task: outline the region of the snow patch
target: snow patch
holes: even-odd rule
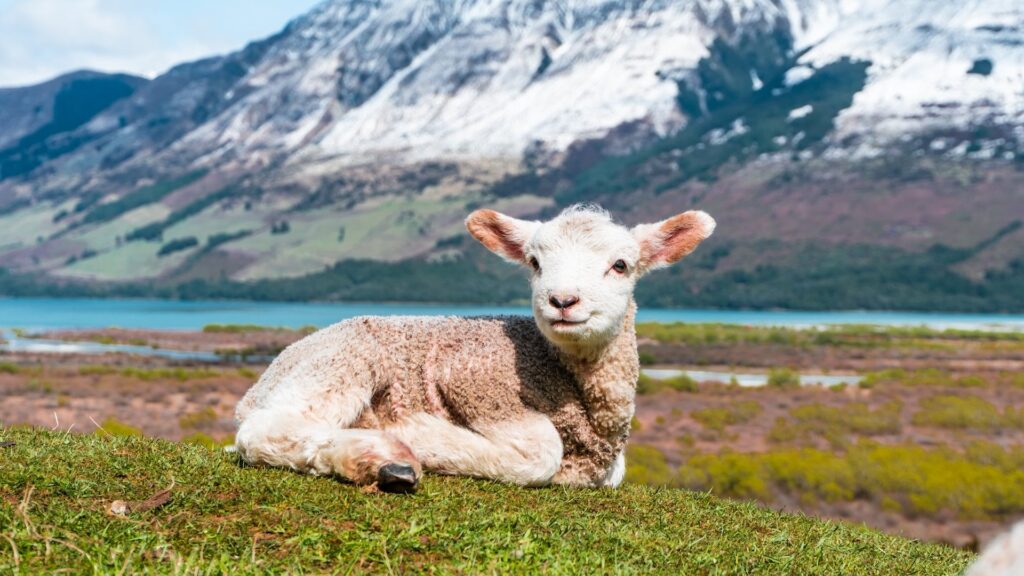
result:
[[[790,111],[787,118],[789,122],[790,121],[796,120],[807,116],[812,113],[814,109],[813,106],[808,104],[797,108]]]
[[[791,87],[801,83],[813,76],[814,72],[813,68],[806,66],[794,66],[786,71],[784,78],[784,83],[787,87]]]

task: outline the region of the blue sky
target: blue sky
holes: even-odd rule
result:
[[[67,71],[86,68],[111,72],[120,71],[152,77],[181,62],[234,50],[253,40],[272,34],[319,2],[314,0],[0,0],[0,86],[26,85],[42,81]]]

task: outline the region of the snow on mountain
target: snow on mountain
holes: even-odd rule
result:
[[[820,66],[844,57],[872,62],[866,87],[855,96],[853,105],[839,115],[834,141],[853,136],[862,141],[862,152],[881,153],[887,143],[932,131],[969,130],[976,126],[995,125],[1006,127],[1019,147],[1024,141],[1024,4],[1016,0],[850,0],[843,9],[844,17],[800,58],[801,65]]]
[[[770,30],[784,22],[784,13],[768,0],[678,2],[603,0],[541,2],[533,0],[405,1],[381,2],[339,1],[327,2],[290,26],[287,34],[240,83],[254,91],[215,120],[190,134],[180,145],[184,148],[265,150],[306,148],[302,157],[345,157],[357,162],[381,155],[411,159],[440,158],[516,157],[535,142],[557,151],[582,138],[599,136],[620,124],[642,120],[661,135],[680,127],[684,121],[675,104],[677,73],[693,69],[716,37],[753,27]]]
[[[384,158],[394,161],[518,157],[531,146],[559,152],[577,140],[599,136],[622,123],[643,122],[656,134],[670,133],[686,123],[676,104],[677,81],[694,70],[715,39],[776,30],[791,36],[794,51],[804,51],[791,81],[800,79],[799,69],[817,68],[844,57],[872,62],[868,84],[839,119],[835,143],[851,135],[876,148],[911,134],[946,128],[966,129],[983,121],[1016,126],[1016,140],[1021,141],[1024,109],[1024,9],[1012,0],[703,0],[695,2],[601,0],[545,1],[530,0],[386,1],[334,0],[291,24],[285,35],[238,84],[251,93],[179,142],[180,149],[208,151],[208,162],[227,154],[259,158],[261,152],[293,154],[292,161],[331,158],[345,164]],[[967,73],[977,62],[993,64],[990,74]]]
[[[70,190],[96,180],[81,167],[127,174],[126,180],[159,170],[230,167],[250,171],[273,165],[334,170],[347,165],[377,162],[402,163],[428,159],[459,160],[497,159],[517,161],[527,152],[546,152],[555,159],[574,142],[601,136],[626,123],[651,136],[672,133],[689,121],[677,102],[680,81],[697,76],[714,43],[769,42],[761,52],[769,55],[782,46],[799,59],[783,72],[789,86],[812,77],[814,70],[843,58],[871,62],[867,84],[838,118],[836,131],[829,140],[834,150],[852,143],[868,154],[915,136],[970,131],[981,125],[1001,127],[988,139],[1005,141],[1001,154],[1012,154],[1024,141],[1024,11],[1016,0],[482,0],[328,0],[278,33],[233,54],[179,66],[104,112],[63,141],[37,147],[36,157],[51,167],[35,189]],[[768,80],[752,68],[748,76],[755,89]],[[949,148],[962,143],[950,137]],[[82,143],[70,149],[64,141]]]

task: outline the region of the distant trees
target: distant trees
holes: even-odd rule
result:
[[[175,239],[168,242],[161,247],[157,254],[160,257],[162,257],[197,246],[199,243],[196,237],[192,236],[188,237]]]

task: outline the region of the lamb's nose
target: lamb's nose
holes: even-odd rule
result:
[[[576,304],[579,300],[578,296],[568,295],[551,295],[548,302],[556,309],[567,309]]]

